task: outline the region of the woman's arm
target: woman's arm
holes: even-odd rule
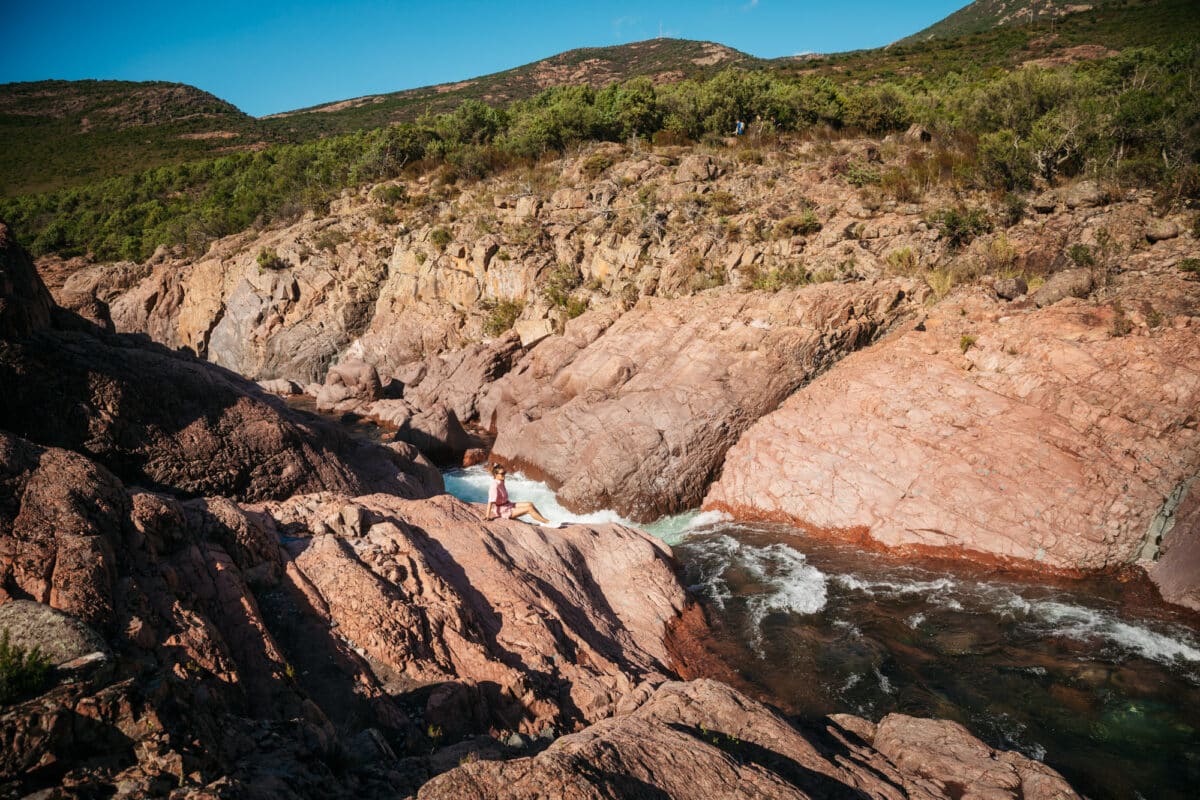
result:
[[[494,503],[489,500],[485,514],[485,520],[490,520],[494,518]]]

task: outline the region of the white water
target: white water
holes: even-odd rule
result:
[[[741,596],[745,598],[752,628],[748,633],[750,644],[762,655],[762,625],[768,616],[778,613],[809,615],[824,611],[831,603],[831,584],[840,590],[837,604],[853,616],[853,608],[846,608],[848,596],[857,595],[879,599],[910,600],[918,597],[932,608],[993,615],[1013,620],[1044,637],[1063,637],[1099,645],[1117,656],[1135,655],[1165,664],[1200,663],[1200,644],[1194,632],[1173,624],[1121,619],[1117,608],[1102,609],[1079,604],[1034,588],[999,583],[963,581],[913,568],[882,577],[851,573],[827,575],[810,563],[804,554],[784,543],[754,546],[728,534],[753,529],[735,524],[719,513],[694,511],[663,518],[649,525],[638,525],[608,510],[576,515],[563,508],[548,485],[512,472],[506,480],[513,501],[532,501],[551,521],[566,523],[617,523],[640,528],[672,545],[686,542],[701,576],[694,588],[722,610],[734,595],[725,577],[736,571]],[[446,491],[468,502],[486,503],[491,479],[484,465],[444,473]],[[907,621],[915,629],[926,620],[920,612]]]
[[[728,517],[717,512],[690,511],[677,515],[664,517],[648,525],[641,525],[621,517],[614,511],[604,510],[587,514],[574,514],[559,504],[556,495],[545,483],[529,479],[519,472],[506,475],[506,484],[510,499],[514,502],[532,502],[546,518],[558,523],[616,523],[641,529],[670,544],[679,542],[691,529],[724,521]],[[483,464],[471,467],[444,472],[443,476],[446,492],[467,502],[486,503],[492,479]]]

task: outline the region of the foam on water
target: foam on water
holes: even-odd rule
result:
[[[853,574],[839,574],[831,578],[839,587],[875,598],[908,599],[918,597],[931,606],[951,610],[993,614],[1006,619],[1014,619],[1042,635],[1061,636],[1088,643],[1102,643],[1122,653],[1132,654],[1167,665],[1181,661],[1200,664],[1200,645],[1191,633],[1177,626],[1165,626],[1157,630],[1148,622],[1135,623],[1124,620],[1113,611],[1081,605],[1053,597],[1043,598],[1023,596],[1016,586],[989,582],[963,582],[948,577],[868,578]],[[916,628],[925,617],[921,613],[909,618],[910,627]]]
[[[727,577],[732,572],[739,572],[739,593],[744,599],[749,617],[749,637],[752,646],[761,657],[765,655],[762,649],[763,623],[772,613],[814,614],[825,608],[827,601],[827,578],[820,570],[808,563],[805,555],[781,542],[759,547],[750,545],[726,535],[715,535],[689,541],[690,554],[699,567],[700,579],[694,587],[722,609],[733,596]]]
[[[1126,621],[1113,611],[1085,606],[1052,597],[1027,596],[1031,591],[1002,583],[962,581],[916,568],[903,569],[885,577],[846,573],[827,576],[807,561],[804,554],[781,542],[757,547],[725,534],[751,532],[754,528],[732,523],[721,513],[691,511],[639,526],[609,510],[577,515],[562,507],[548,485],[513,472],[507,479],[510,496],[517,501],[532,501],[551,521],[569,523],[616,523],[639,528],[673,545],[686,541],[698,563],[700,578],[694,587],[722,610],[734,594],[725,578],[729,570],[738,570],[749,584],[738,589],[745,599],[752,629],[747,633],[755,649],[761,653],[762,623],[773,613],[817,614],[827,606],[829,581],[845,591],[879,599],[910,601],[917,598],[930,605],[944,610],[991,614],[1014,620],[1040,634],[1105,645],[1121,652],[1168,664],[1183,662],[1200,663],[1200,644],[1191,633],[1177,626],[1151,627],[1151,623]],[[491,477],[483,465],[444,473],[446,491],[461,499],[476,503],[486,503]],[[909,627],[918,628],[926,617],[918,612],[908,619]]]
[[[552,522],[593,524],[616,523],[641,529],[673,545],[695,528],[714,525],[726,521],[729,517],[718,512],[691,511],[661,518],[653,523],[642,525],[623,518],[614,511],[604,510],[586,514],[574,514],[563,507],[547,484],[530,479],[517,471],[507,474],[506,484],[511,499],[515,502],[531,502]],[[443,474],[446,492],[467,502],[486,503],[492,479],[484,464],[471,467],[448,471]]]

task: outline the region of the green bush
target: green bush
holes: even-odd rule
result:
[[[789,215],[777,223],[774,229],[774,235],[776,239],[787,238],[800,235],[809,235],[820,231],[822,226],[812,209],[807,209],[796,215]]]
[[[483,322],[483,330],[486,336],[498,336],[511,329],[524,310],[525,304],[523,300],[507,299],[496,301],[482,301],[481,306],[488,313]]]
[[[572,299],[572,292],[582,284],[582,275],[576,266],[568,263],[561,263],[548,274],[542,290],[543,297],[554,307],[567,308]]]
[[[5,629],[0,640],[0,704],[7,705],[38,693],[47,685],[52,663],[36,646],[29,650],[11,644],[9,630]]]
[[[397,205],[407,203],[409,199],[408,191],[406,186],[402,184],[378,185],[372,192],[372,197],[379,202],[390,205]]]
[[[276,253],[273,249],[263,248],[259,252],[256,258],[256,263],[261,269],[280,270],[288,268],[289,264]]]
[[[747,275],[750,288],[762,291],[777,292],[785,288],[803,285],[811,282],[811,275],[802,263],[793,263],[782,267],[764,271],[756,267],[749,270]]]
[[[878,184],[881,180],[881,176],[879,172],[862,162],[857,161],[853,161],[848,164],[844,177],[850,185],[860,188],[869,184]]]
[[[1080,243],[1072,244],[1068,249],[1067,255],[1076,267],[1086,268],[1095,266],[1096,260],[1091,248]]]
[[[348,241],[350,237],[344,232],[338,229],[332,228],[320,233],[314,240],[314,246],[319,250],[329,252],[336,250],[337,246]]]
[[[1177,267],[1182,271],[1194,275],[1200,275],[1200,258],[1187,258],[1178,262]]]
[[[959,347],[960,346],[961,353],[966,354],[970,349],[976,345],[977,339],[974,335],[964,335],[960,337]]]
[[[444,251],[451,241],[453,237],[449,230],[439,227],[431,231],[430,236],[430,242],[440,251]]]
[[[956,250],[967,245],[977,236],[990,231],[992,226],[984,209],[962,206],[940,210],[933,215],[932,220],[938,227],[942,237],[951,249]]]
[[[609,154],[605,152],[595,152],[584,160],[581,166],[581,174],[586,178],[590,180],[595,180],[606,170],[613,165],[613,160]]]

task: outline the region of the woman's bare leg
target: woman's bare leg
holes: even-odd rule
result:
[[[549,520],[543,516],[533,504],[529,502],[516,503],[512,514],[513,518],[518,518],[527,514],[534,518],[537,521],[541,523],[549,523]]]

